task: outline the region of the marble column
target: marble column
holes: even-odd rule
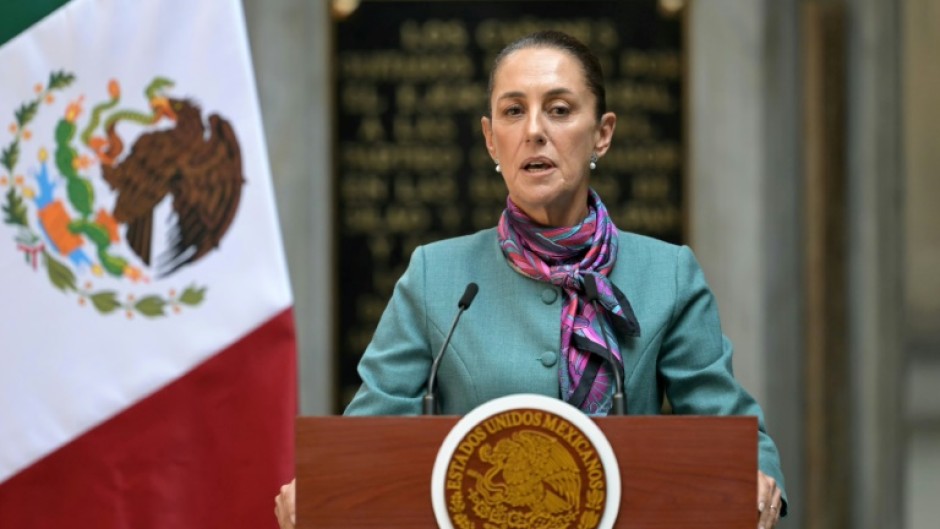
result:
[[[802,528],[803,437],[802,348],[801,306],[802,302],[801,177],[799,43],[799,1],[714,1],[690,3],[688,43],[689,69],[689,174],[691,243],[715,293],[721,313],[723,328],[735,345],[734,367],[737,378],[762,403],[770,432],[780,448],[790,502],[795,505],[787,525]]]
[[[330,80],[330,22],[327,2],[300,0],[243,0],[244,5],[281,224],[295,300],[294,307],[298,334],[300,409],[304,415],[331,413],[333,404],[333,310],[332,175]]]

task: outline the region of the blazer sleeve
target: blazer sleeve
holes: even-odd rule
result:
[[[425,263],[423,247],[418,247],[413,254],[407,269],[396,284],[391,299],[381,317],[371,342],[360,361],[357,369],[363,383],[357,393],[345,410],[344,415],[414,415],[420,413],[426,381],[432,360],[432,355],[427,337],[427,308],[425,302]]]
[[[666,332],[658,364],[658,375],[667,397],[675,413],[701,415],[750,415],[758,418],[758,463],[761,471],[775,479],[782,492],[783,504],[781,515],[786,515],[787,503],[777,447],[767,432],[761,407],[733,376],[732,363],[733,348],[729,339],[722,333],[715,299],[691,250],[684,246],[679,249],[677,257],[676,290],[677,294],[671,322]]]

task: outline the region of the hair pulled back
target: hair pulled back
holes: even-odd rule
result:
[[[519,50],[533,48],[554,48],[568,53],[578,61],[583,72],[586,84],[595,97],[595,104],[596,118],[600,119],[606,111],[606,94],[602,69],[599,61],[586,45],[568,34],[554,30],[543,30],[522,37],[512,42],[502,49],[495,59],[490,72],[488,85],[486,115],[490,117],[492,96],[495,75],[501,64],[506,57]]]

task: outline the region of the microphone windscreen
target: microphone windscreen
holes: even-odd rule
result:
[[[467,286],[464,293],[459,302],[458,305],[459,308],[465,310],[468,308],[477,294],[479,289],[476,283],[471,282]]]

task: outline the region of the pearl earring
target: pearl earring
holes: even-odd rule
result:
[[[596,163],[598,159],[598,158],[596,153],[592,153],[591,159],[589,164],[589,168],[592,170],[596,169]]]
[[[498,161],[497,162],[495,167],[495,171],[498,173],[502,172],[501,171],[501,167]]]

